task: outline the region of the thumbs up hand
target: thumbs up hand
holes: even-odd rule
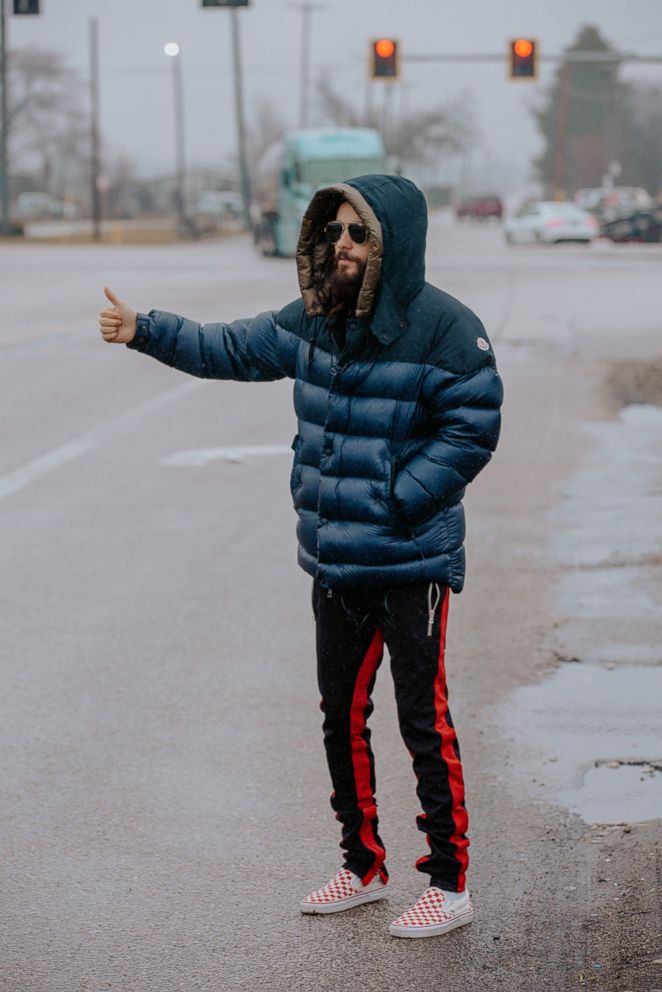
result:
[[[133,340],[136,332],[136,311],[130,307],[116,296],[108,287],[104,287],[104,292],[108,300],[113,304],[113,308],[107,308],[101,311],[99,317],[99,324],[102,337],[106,342],[126,344]]]

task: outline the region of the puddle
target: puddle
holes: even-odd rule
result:
[[[525,788],[580,815],[588,824],[619,821],[636,822],[662,817],[662,771],[644,772],[642,767],[651,762],[662,764],[662,668],[624,668],[612,671],[594,665],[564,664],[540,685],[523,687],[512,693],[499,716],[524,759],[514,774],[525,779]],[[609,768],[607,762],[642,762]],[[509,769],[502,779],[513,779],[513,770]]]
[[[580,807],[570,807],[579,812],[587,823],[625,822],[641,822],[662,816],[662,774],[658,771],[653,774],[644,772],[640,766],[622,765],[617,769],[602,766],[589,770],[585,777]]]

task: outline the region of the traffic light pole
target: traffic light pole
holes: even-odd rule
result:
[[[0,235],[6,236],[10,234],[8,155],[8,135],[9,131],[8,112],[8,95],[7,91],[8,81],[6,21],[5,0],[0,0],[0,128]]]
[[[644,56],[629,52],[589,52],[576,51],[560,55],[536,55],[537,61],[552,63],[611,63],[636,62],[642,64],[657,64],[662,63],[662,55],[656,56]],[[498,54],[490,53],[418,53],[402,54],[400,57],[403,62],[417,63],[434,62],[504,62],[504,52]]]
[[[383,113],[382,124],[382,131],[387,148],[390,148],[390,143],[394,130],[394,112],[393,114],[394,103],[393,98],[394,90],[392,85],[388,85],[385,89],[383,97],[383,105],[382,109]]]

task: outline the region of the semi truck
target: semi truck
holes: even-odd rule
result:
[[[267,150],[258,163],[253,176],[254,199],[251,208],[251,223],[255,244],[265,256],[294,256],[302,218],[310,199],[318,189],[360,175],[385,172],[385,148],[379,131],[366,128],[321,128],[292,130],[285,133],[282,139]]]

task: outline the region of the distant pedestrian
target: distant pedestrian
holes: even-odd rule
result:
[[[488,462],[497,444],[502,390],[490,342],[479,319],[457,300],[424,281],[427,210],[423,195],[412,182],[396,176],[365,176],[317,191],[304,216],[296,256],[302,296],[279,311],[264,312],[251,319],[203,325],[162,311],[138,314],[106,288],[111,307],[100,312],[101,333],[106,341],[122,343],[198,377],[255,381],[293,378],[298,431],[293,443],[292,496],[298,515],[299,564],[312,576],[319,686],[322,698],[324,743],[333,787],[331,805],[342,828],[343,866],[327,884],[307,895],[300,906],[304,913],[331,913],[383,898],[389,889],[384,846],[378,832],[374,765],[367,722],[373,708],[371,694],[385,644],[389,650],[401,733],[412,756],[422,813],[417,820],[430,849],[416,864],[431,880],[419,901],[389,926],[395,937],[425,937],[443,933],[471,921],[473,910],[466,884],[469,845],[460,752],[448,705],[444,657],[449,593],[462,591],[465,570],[463,496],[467,485]]]

